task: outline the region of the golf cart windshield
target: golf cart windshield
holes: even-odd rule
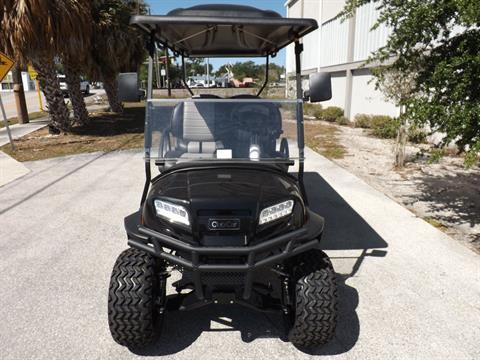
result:
[[[182,162],[215,161],[289,163],[299,158],[299,146],[303,147],[303,134],[298,134],[298,129],[302,130],[301,107],[303,103],[299,100],[228,99],[152,99],[147,101],[147,111],[145,131],[145,161],[154,161],[159,165],[170,166]]]

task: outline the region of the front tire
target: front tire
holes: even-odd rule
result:
[[[139,347],[144,346],[153,341],[157,334],[157,325],[161,324],[163,313],[158,313],[158,304],[164,305],[165,299],[165,280],[159,280],[159,271],[157,262],[152,256],[141,250],[131,248],[122,252],[117,259],[112,272],[109,290],[108,309],[108,316],[109,326],[113,339],[121,345],[129,347]]]
[[[304,253],[295,258],[292,265],[293,277],[292,290],[293,294],[293,308],[292,325],[287,338],[296,346],[301,347],[310,347],[324,345],[334,336],[337,320],[337,290],[335,274],[334,270],[329,258],[324,252],[315,249]]]

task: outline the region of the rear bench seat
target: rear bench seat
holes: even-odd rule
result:
[[[175,149],[166,153],[164,157],[172,159],[174,158],[187,159],[206,158],[213,157],[217,149],[223,148],[223,143],[215,138],[216,128],[215,103],[201,102],[187,102],[178,103],[173,112],[171,123],[171,133],[177,140],[177,145]]]

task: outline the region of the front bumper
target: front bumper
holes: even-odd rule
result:
[[[193,246],[182,241],[148,228],[140,224],[140,216],[138,212],[125,218],[125,226],[128,238],[128,243],[131,247],[139,249],[149,253],[154,256],[165,260],[172,264],[178,265],[192,272],[196,296],[200,299],[204,299],[204,294],[202,282],[202,273],[221,272],[245,272],[245,281],[243,293],[244,300],[250,298],[253,282],[253,273],[256,269],[278,263],[283,260],[318,246],[324,227],[324,219],[308,209],[308,222],[301,228],[252,246],[224,247],[215,247]],[[201,260],[204,255],[216,256],[228,256],[246,258],[245,263],[235,264],[208,264]],[[190,260],[166,251],[166,249],[190,254]]]

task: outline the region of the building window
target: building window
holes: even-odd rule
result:
[[[1,85],[1,89],[4,90],[12,90],[13,88],[13,83],[9,82],[2,82]]]

